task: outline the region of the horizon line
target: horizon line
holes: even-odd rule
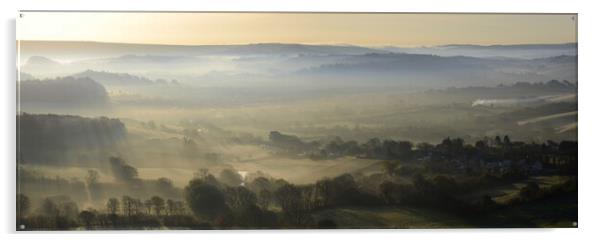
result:
[[[146,45],[169,46],[197,47],[204,46],[235,46],[271,44],[274,45],[294,45],[317,46],[349,47],[379,48],[387,47],[406,48],[424,48],[450,46],[474,46],[485,47],[508,46],[543,45],[559,45],[578,44],[578,42],[566,42],[544,43],[523,43],[501,44],[477,44],[455,43],[436,45],[404,45],[406,46],[392,44],[376,45],[363,45],[344,43],[339,43],[335,44],[331,43],[311,43],[289,42],[255,42],[239,43],[217,44],[192,44],[158,43],[147,43],[125,42],[96,41],[90,40],[43,40],[21,39],[23,40],[16,39],[17,42],[23,41],[28,42],[79,42],[103,44],[113,44],[136,45]]]

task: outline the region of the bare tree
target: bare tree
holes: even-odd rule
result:
[[[136,215],[141,214],[144,206],[143,202],[139,199],[132,199],[132,213]]]
[[[130,216],[134,214],[134,199],[128,196],[123,196],[122,199],[122,208],[123,212],[126,216]]]
[[[151,200],[149,199],[145,201],[144,204],[144,205],[146,209],[147,214],[149,214],[150,215],[152,211],[153,204]]]
[[[169,198],[166,202],[167,206],[167,210],[166,211],[167,215],[174,215],[176,211],[176,208],[175,201],[174,201],[170,199]]]
[[[119,200],[115,198],[110,198],[107,202],[106,206],[109,213],[114,215],[115,214],[116,214],[120,207]]]
[[[27,196],[22,194],[18,194],[17,197],[17,214],[20,218],[25,216],[29,213],[30,207],[30,200]]]
[[[153,196],[151,199],[155,212],[156,216],[160,216],[163,210],[165,210],[165,203],[164,199],[158,196]]]

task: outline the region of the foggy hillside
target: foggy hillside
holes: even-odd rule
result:
[[[316,78],[328,78],[332,82],[349,83],[349,81],[362,82],[367,79],[372,80],[369,85],[382,84],[393,86],[397,85],[404,86],[417,86],[425,88],[432,87],[482,85],[496,85],[502,83],[512,83],[518,80],[533,82],[549,81],[554,76],[560,79],[576,80],[575,60],[570,57],[562,58],[550,58],[529,60],[509,59],[503,60],[456,56],[452,57],[443,57],[431,55],[405,54],[368,54],[358,56],[352,56],[339,63],[331,64],[325,64],[299,71],[300,75]],[[564,73],[553,72],[563,67]]]
[[[58,165],[68,165],[104,167],[106,163],[98,161],[107,159],[109,154],[115,154],[117,145],[126,140],[127,134],[126,128],[121,121],[104,117],[98,118],[85,118],[77,116],[55,115],[51,114],[41,115],[23,113],[17,116],[18,132],[17,140],[19,159],[23,164]]]
[[[149,79],[144,77],[136,76],[125,73],[115,73],[100,71],[87,70],[83,72],[70,75],[76,78],[89,78],[95,80],[103,85],[127,86],[150,85],[156,83]]]
[[[567,43],[565,44],[537,44],[515,45],[491,45],[487,46],[479,45],[448,45],[428,47],[405,48],[395,47],[383,47],[379,49],[395,52],[414,54],[429,54],[443,56],[462,56],[483,57],[506,58],[521,58],[525,59],[544,58],[556,56],[567,55],[573,56],[577,55],[577,43]]]
[[[78,42],[73,44],[58,42],[33,42],[23,41],[21,71],[40,78],[51,78],[70,75],[91,77],[100,83],[114,85],[118,82],[143,82],[149,80],[164,80],[168,82],[175,79],[179,82],[195,86],[264,87],[313,87],[313,89],[338,88],[349,86],[380,86],[406,88],[425,88],[458,87],[474,85],[493,86],[504,83],[509,84],[519,81],[540,82],[554,79],[576,81],[576,53],[569,53],[575,45],[473,46],[446,46],[466,55],[453,55],[424,51],[402,51],[388,52],[380,49],[351,46],[335,46],[288,44],[265,44],[206,46],[137,45],[108,43]],[[66,57],[58,53],[53,47],[70,49],[59,53],[77,53],[81,58]],[[532,55],[529,59],[515,57],[514,52],[527,53],[534,52],[547,54]],[[470,53],[478,52],[507,53],[507,56],[490,56]],[[120,73],[120,77],[110,76],[105,72]],[[140,76],[140,80],[134,80],[126,75]]]
[[[71,110],[100,109],[109,107],[109,96],[104,86],[89,78],[83,78],[63,77],[63,78],[36,80],[26,80],[18,83],[18,87],[20,94],[19,105],[21,110],[30,112],[33,111],[59,111],[63,112]]]

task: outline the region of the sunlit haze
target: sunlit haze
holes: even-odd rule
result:
[[[502,44],[569,43],[576,42],[576,16],[571,14],[374,14],[268,13],[131,13],[25,12],[18,21],[18,40],[58,40],[191,45],[265,43],[344,44],[371,46],[389,45],[402,46],[427,46],[453,44],[474,44],[487,45]]]

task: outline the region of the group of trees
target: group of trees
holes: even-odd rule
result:
[[[556,196],[569,196],[576,193],[576,183],[568,182],[549,189],[532,189],[530,185],[521,190],[519,196],[520,200],[507,204],[500,204],[487,195],[483,195],[478,201],[468,201],[458,198],[463,195],[496,184],[502,184],[503,180],[493,177],[457,180],[451,176],[441,175],[414,175],[409,183],[399,182],[381,175],[365,176],[361,174],[344,174],[338,177],[322,179],[312,184],[301,185],[291,184],[285,181],[262,177],[256,178],[245,186],[232,187],[224,184],[210,174],[203,177],[198,177],[191,181],[185,190],[186,201],[195,215],[210,224],[225,228],[233,227],[252,228],[297,228],[336,227],[336,222],[331,219],[316,221],[313,214],[319,210],[347,207],[383,207],[387,206],[418,207],[449,213],[469,221],[481,219],[490,213],[516,205]]]
[[[77,108],[88,107],[86,108],[94,107],[98,108],[108,106],[109,102],[109,96],[104,86],[90,78],[61,77],[61,78],[41,80],[27,80],[19,82],[21,102],[25,106],[25,110],[39,108],[40,106],[45,107],[59,107],[63,105],[67,107]]]
[[[207,172],[201,172],[184,188],[184,196],[192,212],[199,218],[218,227],[272,228],[277,224],[277,217],[275,212],[269,210],[269,205],[272,201],[266,201],[265,193],[259,195],[259,196],[241,183],[242,178],[238,177],[231,171],[223,170],[220,175],[220,180],[225,180],[224,184]]]
[[[31,201],[28,196],[21,194],[17,194],[17,226],[21,229],[67,229],[75,227],[78,225],[77,217],[79,213],[79,209],[77,203],[67,196],[58,196],[48,197],[42,200],[40,205],[34,210],[31,209]]]
[[[88,208],[81,211],[76,202],[67,196],[62,196],[48,197],[43,200],[39,207],[32,211],[29,197],[23,194],[18,194],[17,199],[17,216],[18,228],[22,230],[33,229],[31,230],[74,229],[84,226],[87,229],[102,229],[147,228],[152,227],[159,228],[163,226],[176,227],[188,227],[197,225],[198,221],[191,217],[184,202],[170,199],[166,200],[158,196],[153,196],[143,201],[141,199],[124,196],[121,199],[113,198],[108,199],[106,203],[106,210],[97,210],[93,208]]]
[[[283,134],[277,131],[271,131],[269,134],[269,139],[272,145],[280,149],[285,152],[299,153],[315,149],[320,145],[316,142],[304,142],[298,137],[293,135],[289,135]]]
[[[540,200],[548,198],[559,197],[574,196],[576,199],[577,193],[577,181],[576,177],[572,177],[566,181],[562,183],[553,185],[549,187],[545,188],[540,187],[537,183],[533,182],[528,182],[525,186],[520,189],[519,196],[510,201],[509,204],[523,203],[526,202]]]
[[[72,229],[83,227],[88,229],[165,228],[207,229],[216,228],[334,228],[338,225],[331,219],[316,220],[313,215],[316,211],[346,207],[381,207],[385,206],[420,207],[450,213],[468,220],[477,219],[504,208],[549,198],[576,195],[576,178],[549,188],[540,188],[536,183],[530,183],[520,190],[518,197],[507,204],[496,203],[490,196],[484,195],[479,201],[468,202],[457,197],[480,188],[478,184],[487,181],[465,179],[458,181],[453,177],[442,175],[433,176],[417,174],[413,176],[410,182],[400,182],[392,177],[377,174],[368,176],[360,174],[345,174],[332,178],[324,178],[312,184],[298,185],[289,183],[284,180],[260,176],[245,184],[231,185],[223,182],[205,170],[197,173],[185,188],[183,194],[184,202],[153,196],[145,200],[126,196],[108,199],[104,210],[98,211],[91,208],[81,211],[75,203],[65,196],[48,198],[32,213],[29,198],[21,193],[18,197],[19,224],[27,224],[27,229]]]
[[[98,167],[102,167],[107,162],[98,162],[107,159],[106,154],[114,151],[127,138],[127,131],[125,125],[118,119],[102,117],[90,118],[70,115],[38,114],[20,113],[17,117],[17,129],[19,133],[17,140],[18,147],[17,158],[20,164],[66,165],[75,163]]]
[[[373,206],[383,204],[377,194],[372,194],[361,189],[351,174],[345,174],[332,179],[326,178],[313,184],[301,185],[292,184],[280,179],[269,178],[261,176],[254,179],[243,186],[231,186],[222,182],[211,174],[207,173],[202,173],[192,180],[185,189],[185,198],[191,209],[196,216],[218,226],[254,228],[270,228],[274,227],[283,228],[301,228],[321,226],[332,227],[337,225],[332,221],[315,221],[311,213],[318,210],[346,206]]]
[[[18,214],[19,224],[27,225],[27,229],[72,229],[83,227],[90,229],[117,228],[181,228],[198,229],[221,228],[337,228],[336,220],[328,219],[316,221],[314,214],[320,210],[347,207],[380,207],[384,206],[421,207],[453,214],[466,219],[480,218],[493,211],[548,198],[576,195],[576,143],[565,141],[558,143],[550,141],[543,144],[514,142],[507,136],[480,140],[473,145],[464,143],[462,139],[445,139],[439,144],[414,144],[410,142],[374,139],[360,145],[353,141],[336,140],[323,148],[333,152],[361,155],[385,160],[382,173],[368,174],[356,173],[321,179],[312,184],[292,184],[282,179],[276,179],[260,172],[249,174],[244,178],[233,169],[224,169],[215,176],[206,169],[202,169],[195,173],[193,179],[176,196],[184,200],[179,201],[170,196],[166,199],[159,195],[141,199],[134,193],[117,198],[109,198],[101,211],[91,208],[80,211],[76,202],[65,196],[44,198],[37,209],[32,210],[29,198],[23,194],[18,195]],[[476,202],[459,198],[461,196],[481,189],[518,181],[527,177],[482,173],[455,173],[443,168],[445,164],[476,159],[489,160],[505,160],[534,159],[546,161],[550,173],[568,175],[574,178],[568,182],[548,188],[541,188],[535,183],[530,183],[520,190],[518,197],[506,204],[497,203],[491,197],[486,195]],[[144,182],[137,177],[137,170],[119,158],[110,158],[111,171],[117,184],[137,187]],[[92,190],[101,187],[96,170],[89,170],[85,183]],[[170,180],[164,178],[156,181],[156,186],[164,186],[168,190],[174,190]],[[409,172],[407,167],[414,167]]]
[[[135,180],[138,176],[138,172],[136,168],[130,165],[126,164],[126,162],[122,159],[118,157],[110,157],[109,162],[112,174],[117,181],[121,181],[126,182]]]
[[[109,198],[106,205],[108,214],[118,214],[121,208],[121,213],[125,216],[131,216],[143,214],[150,215],[160,216],[167,215],[165,216],[174,215],[184,215],[186,212],[186,207],[182,201],[175,201],[171,199],[166,200],[158,196],[153,196],[148,199],[143,201],[137,198],[133,198],[128,196],[122,196],[121,202],[115,198]]]
[[[182,188],[176,187],[171,179],[163,177],[155,179],[143,179],[138,177],[138,170],[123,159],[118,157],[112,157],[108,159],[108,166],[105,170],[101,169],[88,169],[83,177],[75,177],[67,178],[59,176],[51,176],[36,167],[25,166],[19,165],[17,174],[19,179],[19,185],[20,189],[38,200],[44,197],[48,196],[65,194],[65,191],[69,191],[70,198],[79,203],[85,203],[91,206],[99,207],[103,205],[103,201],[111,197],[121,197],[124,193],[131,197],[145,197],[149,194],[153,194],[168,199],[176,200],[182,197]]]
[[[392,161],[389,172],[394,172],[390,169],[398,167],[398,162],[417,162],[421,161],[427,163],[428,168],[443,172],[453,172],[482,173],[491,172],[484,166],[488,163],[507,161],[515,163],[532,163],[537,162],[566,174],[576,174],[577,162],[577,141],[563,141],[559,142],[549,141],[542,143],[528,143],[517,141],[513,141],[507,136],[496,136],[492,138],[488,137],[478,140],[473,144],[468,144],[461,138],[445,138],[438,144],[421,143],[415,144],[409,141],[382,140],[374,138],[361,145],[355,141],[345,141],[337,137],[328,143],[312,151],[307,153],[309,158],[316,160],[329,159],[345,156]],[[513,172],[526,172],[517,170]],[[509,168],[504,170],[508,172]]]

